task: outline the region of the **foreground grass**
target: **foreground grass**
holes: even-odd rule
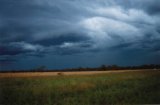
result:
[[[12,78],[0,78],[0,105],[97,105],[120,104],[160,104],[160,71],[132,71],[134,72],[116,73],[105,74],[89,75],[67,76],[62,76],[44,77]]]

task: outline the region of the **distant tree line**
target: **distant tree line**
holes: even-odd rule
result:
[[[148,64],[144,65],[134,66],[124,66],[112,65],[108,65],[110,66],[103,65],[97,69],[104,70],[129,70],[127,69],[131,70],[142,69],[160,69],[160,64],[157,65],[153,64],[146,65]]]
[[[110,65],[106,66],[108,65],[102,65],[99,67],[93,68],[85,67],[87,68],[82,67],[76,68],[65,69],[51,70],[47,69],[47,67],[42,65],[43,66],[39,66],[33,69],[27,70],[14,70],[0,71],[1,72],[49,72],[54,71],[52,72],[57,72],[64,71],[62,72],[73,71],[102,71],[117,70],[133,70],[142,69],[146,70],[147,69],[160,70],[160,64],[147,64],[149,65],[145,64],[147,65],[132,66],[126,66]]]
[[[131,70],[144,69],[144,70],[148,69],[152,69],[157,70],[155,69],[160,69],[160,64],[155,65],[157,64],[147,64],[149,65],[145,64],[147,65],[132,66],[125,66],[111,65],[106,66],[108,65],[101,65],[100,67],[94,68],[83,68],[81,67],[76,69],[72,69],[74,72],[74,70],[79,71],[87,71],[85,70],[90,71],[98,71],[96,70],[100,71],[115,70]]]

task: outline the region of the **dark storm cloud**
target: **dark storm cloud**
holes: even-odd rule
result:
[[[2,58],[1,56],[0,61],[0,66],[8,66],[12,64],[14,62],[16,62],[16,59],[11,58],[13,57],[8,57]]]
[[[39,44],[39,46],[44,46],[50,53],[52,49],[54,53],[55,51],[56,53],[55,49],[57,49],[58,45],[61,46],[66,42],[73,43],[73,42],[78,43],[81,41],[83,42],[89,40],[88,36],[84,35],[87,34],[80,31],[76,29],[77,26],[73,24],[79,15],[75,15],[82,11],[78,10],[74,5],[73,8],[71,2],[69,1],[70,3],[58,1],[53,2],[51,1],[46,1],[46,2],[34,0],[32,3],[27,1],[22,1],[18,0],[14,1],[11,0],[7,1],[4,0],[0,1],[2,5],[0,11],[0,17],[2,21],[2,25],[0,28],[1,40],[0,38],[1,43],[6,43],[11,44],[3,46],[3,50],[1,51],[1,55],[5,54],[8,55],[14,55],[31,52],[31,50],[28,51],[21,46],[17,48],[14,47],[16,46],[9,46],[14,42],[19,43],[24,42],[28,44]],[[36,53],[39,54],[38,50]],[[87,45],[82,45],[85,46],[89,46]]]
[[[122,6],[122,7],[126,9],[131,8],[133,8],[143,10],[152,15],[156,15],[160,13],[160,5],[159,7],[160,1],[158,0],[133,0],[135,1],[131,0],[113,0],[114,3],[113,4]]]
[[[62,35],[47,39],[35,41],[34,43],[38,43],[42,45],[48,46],[51,45],[60,45],[64,43],[65,42],[77,42],[86,41],[90,39],[86,36],[83,36],[83,33],[77,33],[79,34],[75,33],[67,33],[69,34],[65,33],[67,34],[62,34]]]
[[[16,55],[28,53],[33,52],[39,52],[43,50],[43,47],[38,45],[33,45],[23,42],[12,42],[14,43],[5,44],[1,44],[0,47],[0,55]]]
[[[9,46],[2,45],[1,47],[0,45],[0,55],[15,55],[19,54],[24,53],[24,51],[18,48],[13,47]]]
[[[160,5],[159,7],[160,1],[158,0],[136,0],[137,4],[138,4],[138,8],[143,9],[149,13],[149,14],[154,15],[159,14],[160,12]]]
[[[142,52],[146,51],[146,55],[151,53],[155,53],[159,52],[160,28],[160,5],[159,7],[160,1],[158,0],[104,0],[64,0],[34,0],[30,1],[22,0],[1,0],[0,3],[0,56],[29,56],[27,55],[36,56],[42,56],[46,54],[51,55],[70,55],[71,57],[75,54],[90,52],[97,53],[97,51],[106,53],[109,50],[118,50],[118,52],[122,52],[126,53],[130,50],[141,50]],[[138,55],[138,51],[136,55]]]

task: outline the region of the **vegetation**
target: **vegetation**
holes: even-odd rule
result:
[[[152,69],[160,69],[160,64],[147,64],[149,65],[145,64],[147,65],[132,66],[126,66],[110,65],[106,66],[108,65],[101,65],[100,67],[92,68],[87,68],[89,67],[85,68],[81,67],[77,68],[64,69],[60,70],[51,70],[47,69],[47,67],[43,65],[41,66],[39,66],[33,69],[29,70],[5,70],[1,71],[0,69],[0,73],[13,72],[48,72],[53,71],[57,72],[61,71],[65,72],[70,71],[104,71],[108,70],[106,71],[111,70],[134,70],[141,69],[145,70]]]
[[[148,71],[137,71],[118,73],[99,74],[95,75],[83,75],[69,76],[61,75],[50,77],[37,77],[15,78],[0,78],[0,105],[97,105],[120,104],[160,104],[160,71],[156,70]]]

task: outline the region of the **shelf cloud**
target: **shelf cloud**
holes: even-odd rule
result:
[[[1,62],[5,61],[9,61],[14,62],[13,67],[17,69],[24,68],[26,67],[25,62],[29,62],[29,60],[22,59],[26,57],[33,60],[33,63],[27,65],[32,65],[45,64],[50,68],[61,68],[83,66],[87,65],[92,67],[101,64],[115,64],[126,65],[150,63],[158,63],[158,58],[160,50],[160,5],[159,7],[160,1],[158,0],[90,0],[34,0],[30,1],[22,0],[1,0],[0,3],[0,57]],[[92,60],[89,60],[84,63],[84,59],[89,55],[93,55]],[[68,64],[67,60],[75,58],[77,55],[77,63],[71,60]],[[63,60],[63,62],[54,65],[50,62],[59,62]],[[45,60],[45,63],[38,60],[40,59]],[[140,60],[136,64],[136,58]],[[127,62],[122,62],[125,58]],[[109,57],[113,59],[108,61]],[[22,65],[18,67],[21,61]],[[17,59],[15,60],[8,60],[10,59]],[[35,64],[34,62],[39,62]]]

